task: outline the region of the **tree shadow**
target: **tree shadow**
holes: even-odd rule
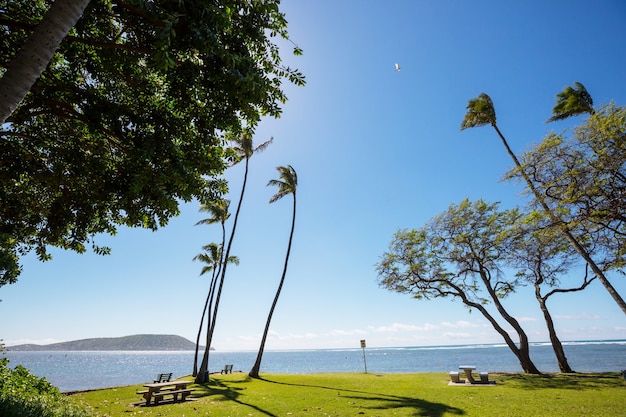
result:
[[[465,415],[465,411],[459,408],[440,403],[432,402],[415,397],[410,397],[378,393],[334,387],[309,384],[296,384],[276,381],[264,378],[258,378],[266,382],[283,385],[294,386],[298,386],[332,391],[345,398],[367,402],[375,402],[379,404],[369,404],[363,408],[374,410],[383,410],[409,408],[414,410],[414,416],[423,416],[440,417],[447,413],[458,415]]]
[[[539,375],[525,374],[500,374],[499,383],[515,382],[520,388],[529,390],[550,388],[569,389],[579,390],[585,389],[609,388],[623,385],[623,376],[619,373],[611,372],[605,373],[574,373],[570,374],[554,373],[548,373]]]
[[[243,381],[226,381],[211,379],[208,383],[195,386],[194,395],[195,398],[200,398],[213,396],[216,401],[232,401],[243,406],[248,407],[267,416],[274,417],[278,417],[278,416],[255,405],[244,402],[241,398],[243,390],[245,389],[237,385],[246,383],[250,380],[247,379]]]

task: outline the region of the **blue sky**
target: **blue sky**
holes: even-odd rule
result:
[[[377,287],[375,266],[397,229],[421,227],[432,217],[465,198],[502,202],[503,207],[525,204],[519,186],[499,180],[512,164],[494,131],[488,127],[459,131],[468,100],[485,91],[493,99],[500,128],[518,155],[551,131],[568,128],[581,119],[545,125],[558,92],[577,81],[584,83],[597,105],[611,101],[626,106],[626,4],[622,1],[432,1],[300,0],[283,2],[292,40],[304,50],[303,57],[290,56],[291,45],[285,42],[284,64],[297,67],[307,76],[307,87],[286,87],[289,99],[279,120],[265,120],[257,131],[256,144],[273,137],[274,144],[251,159],[249,184],[232,253],[240,257],[240,265],[229,269],[213,344],[219,350],[257,350],[268,310],[281,274],[290,225],[291,201],[267,202],[276,190],[266,187],[268,180],[277,177],[276,166],[291,164],[298,173],[298,218],[286,282],[274,316],[266,350],[359,347],[359,339],[366,339],[369,347],[490,343],[502,341],[478,312],[469,313],[460,303],[449,300],[419,301]],[[113,337],[144,333],[175,334],[194,340],[208,280],[199,276],[201,264],[191,261],[204,244],[219,240],[219,228],[193,225],[203,217],[196,202],[183,205],[181,215],[160,231],[121,229],[116,236],[99,239],[113,248],[111,256],[54,251],[54,260],[42,264],[28,255],[18,284],[0,287],[0,336],[8,345],[28,342],[45,343],[95,337]],[[549,303],[562,340],[626,338],[626,318],[598,282],[581,294],[552,297]],[[541,314],[529,288],[505,300],[505,305],[522,323],[532,341],[548,340]],[[235,201],[241,185],[242,167],[227,171]],[[610,278],[620,293],[626,297],[626,280],[613,274]]]

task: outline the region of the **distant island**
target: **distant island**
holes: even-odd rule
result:
[[[43,345],[31,344],[27,344],[5,347],[9,351],[194,351],[196,344],[180,336],[174,335],[160,335],[146,334],[144,335],[135,335],[113,338],[94,338],[65,342]],[[200,351],[203,351],[204,347],[200,346]]]

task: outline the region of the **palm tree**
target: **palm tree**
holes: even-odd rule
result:
[[[278,191],[268,202],[273,203],[288,195],[293,195],[293,211],[291,227],[286,255],[282,274],[280,282],[271,307],[268,316],[257,357],[254,365],[248,375],[253,378],[258,378],[263,354],[267,336],[272,317],[280,295],[284,282],[287,270],[294,230],[296,215],[296,202],[297,174],[293,168],[289,165],[285,167],[276,167],[280,174],[280,179],[269,180],[267,186],[278,186]]]
[[[226,236],[225,228],[225,224],[230,216],[229,209],[230,200],[225,199],[219,199],[206,204],[201,204],[200,211],[210,213],[211,216],[196,223],[196,225],[208,225],[217,223],[221,223],[222,235],[222,240],[220,246],[214,243],[203,246],[204,253],[198,255],[193,259],[204,262],[206,264],[202,269],[200,275],[207,273],[212,271],[212,276],[200,323],[196,343],[193,374],[194,377],[198,375],[197,362],[198,348],[204,320],[206,313],[209,313],[205,351],[203,357],[203,361],[208,367],[208,354],[211,346],[212,336],[210,332],[211,326],[211,316],[210,311],[213,301],[216,286],[216,282],[221,270],[223,250]],[[219,297],[216,303],[219,304]]]
[[[235,164],[243,160],[245,161],[245,167],[242,187],[238,203],[233,222],[232,228],[224,254],[224,259],[230,259],[230,253],[236,230],[240,211],[244,197],[249,169],[249,159],[257,152],[261,152],[267,148],[274,138],[271,138],[255,148],[253,142],[251,135],[246,132],[230,139],[232,150],[237,154],[238,158]],[[217,291],[216,302],[214,308],[213,316],[207,336],[212,335],[214,331],[222,289],[224,284],[227,267],[228,262],[222,262],[221,267],[219,285]],[[207,344],[204,357],[199,372],[196,376],[195,382],[199,384],[207,382],[206,376],[208,367],[208,360],[210,344]]]
[[[519,171],[528,185],[531,191],[546,213],[550,218],[553,224],[557,225],[568,241],[576,251],[585,261],[591,268],[594,273],[625,314],[626,314],[626,303],[608,280],[602,271],[584,248],[572,234],[567,224],[562,221],[548,205],[543,197],[539,192],[513,152],[496,124],[496,115],[492,100],[487,94],[481,93],[478,97],[469,101],[467,107],[467,112],[461,125],[461,130],[470,128],[483,126],[489,124],[494,128]]]
[[[592,97],[581,83],[575,81],[574,87],[566,86],[562,92],[557,94],[557,102],[552,111],[553,116],[548,119],[547,122],[562,120],[577,115],[585,113],[594,114],[593,103]]]
[[[5,72],[0,80],[0,126],[6,121],[22,101],[33,85],[46,68],[61,42],[80,18],[91,0],[55,0],[41,22],[37,26],[30,38],[7,66]]]
[[[212,271],[212,275],[200,322],[196,340],[193,375],[195,377],[198,373],[197,365],[198,361],[198,354],[202,330],[205,317],[208,312],[207,327],[207,334],[205,346],[205,354],[208,362],[208,352],[212,343],[212,336],[209,332],[211,328],[211,311],[213,304],[217,279],[221,270],[222,260],[222,250],[223,244],[219,245],[215,243],[203,246],[204,252],[195,256],[193,260],[205,263],[201,271],[200,276]],[[230,256],[227,262],[236,264],[240,263],[238,257],[234,256]]]

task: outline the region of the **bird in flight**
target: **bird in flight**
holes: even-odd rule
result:
[[[396,71],[400,71],[400,66],[397,62],[395,65],[395,69]]]

